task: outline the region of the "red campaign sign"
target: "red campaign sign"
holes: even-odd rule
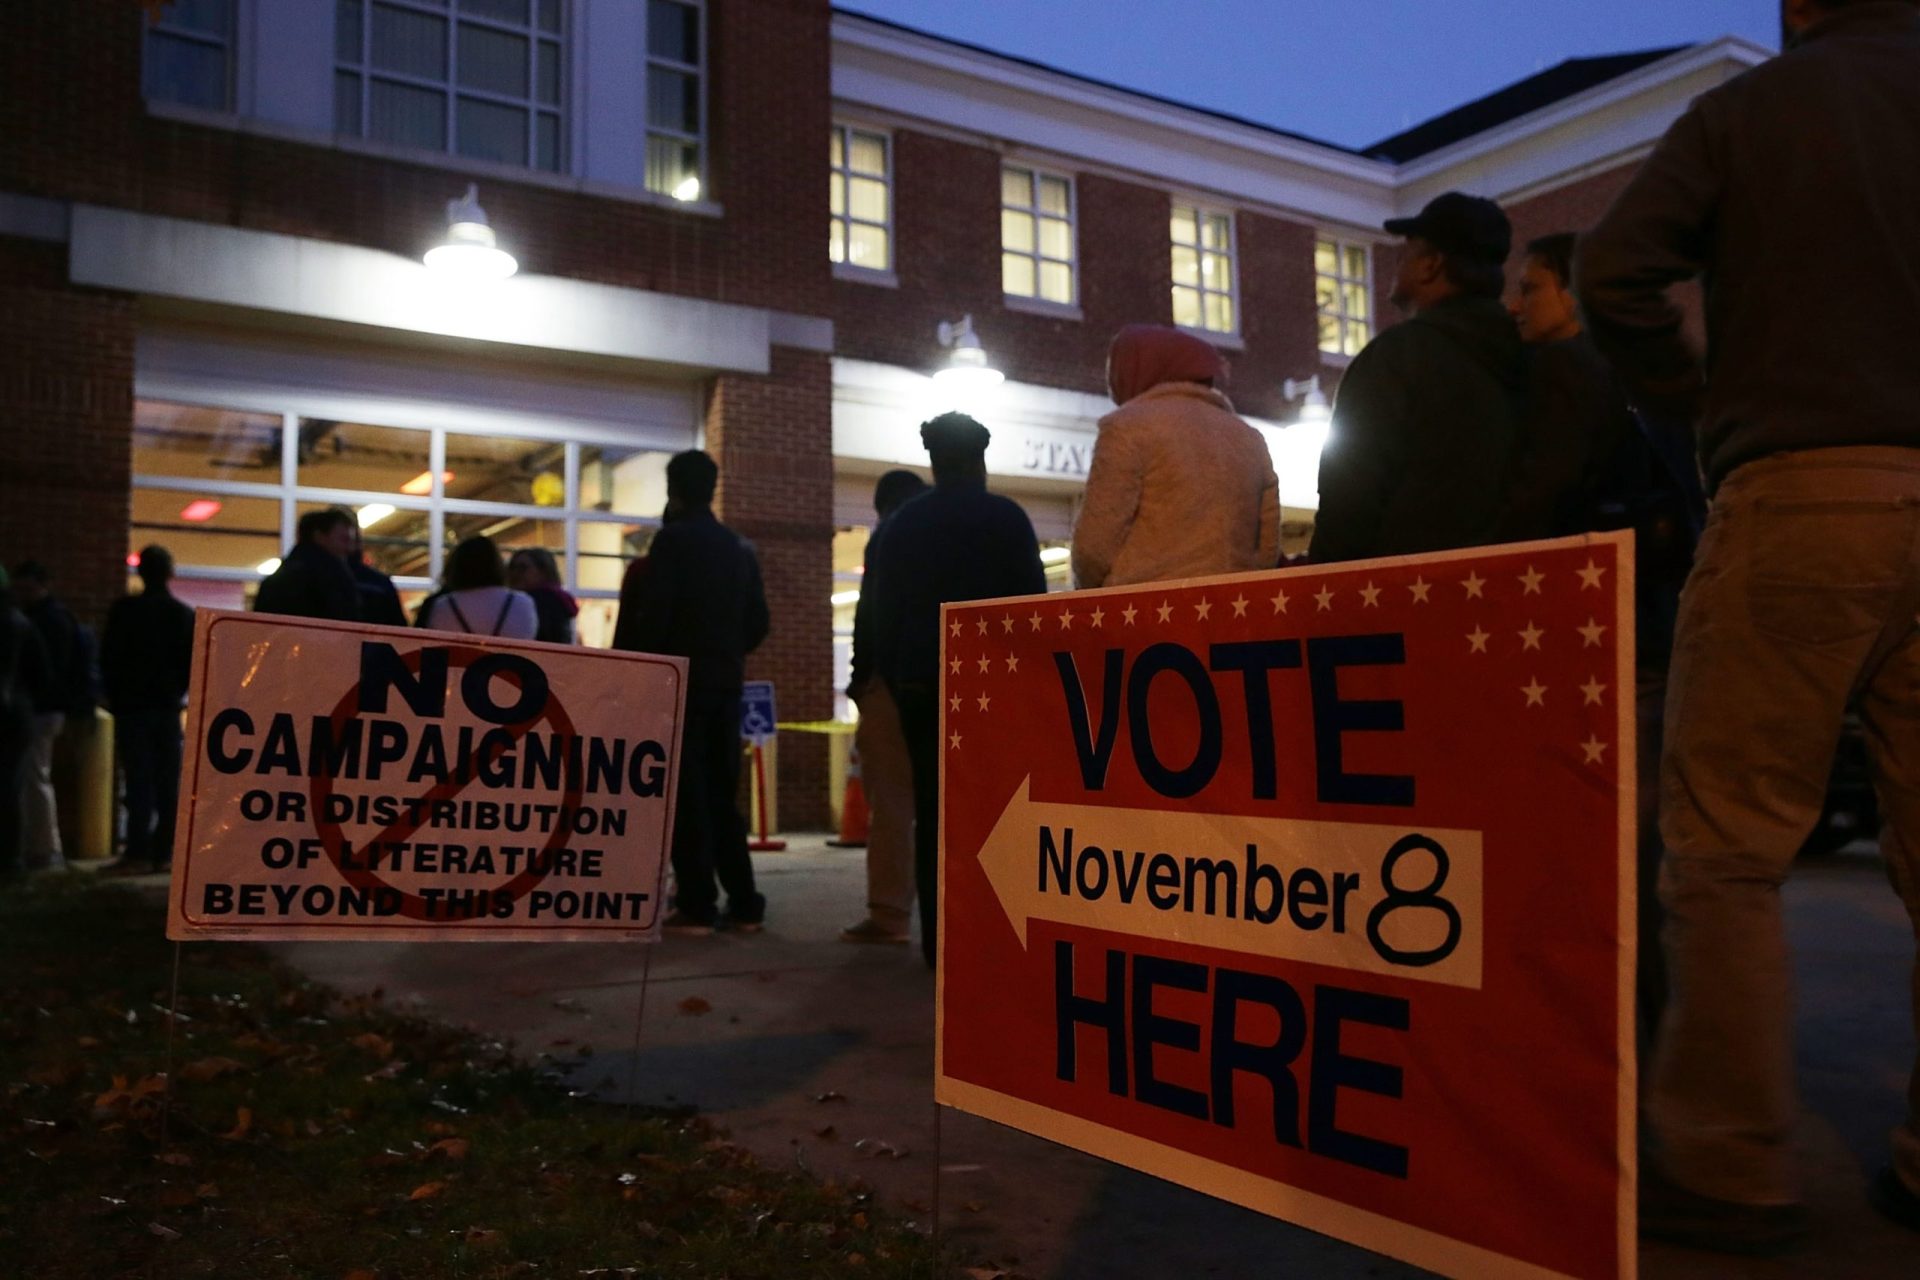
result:
[[[943,615],[943,738],[937,1100],[1453,1276],[1631,1277],[1635,1273],[1633,983],[1635,921],[1632,570],[1629,534],[1584,538],[1261,574],[947,606]]]

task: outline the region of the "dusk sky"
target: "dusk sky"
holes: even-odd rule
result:
[[[1778,0],[1050,0],[850,0],[845,7],[940,35],[1345,145],[1363,146],[1570,57],[1648,49],[1737,35],[1774,48],[1779,33]]]

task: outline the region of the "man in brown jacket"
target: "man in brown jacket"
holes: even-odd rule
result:
[[[1920,932],[1920,436],[1920,109],[1920,12],[1910,0],[1782,0],[1789,48],[1782,56],[1702,96],[1668,133],[1604,221],[1581,242],[1575,281],[1594,335],[1633,384],[1643,412],[1694,418],[1714,504],[1682,606],[1669,689],[1660,817],[1667,853],[1661,884],[1673,992],[1652,1071],[1647,1110],[1658,1148],[1642,1172],[1641,1228],[1649,1235],[1731,1252],[1772,1252],[1791,1246],[1805,1231],[1788,1157],[1795,1111],[1789,970],[1779,890],[1819,813],[1843,715],[1853,703],[1866,723],[1884,818],[1882,845],[1890,877]],[[1892,1220],[1920,1230],[1920,1072],[1913,1077],[1906,1118],[1893,1132],[1894,1159],[1870,1190],[1875,1205]],[[1704,369],[1681,337],[1681,317],[1665,289],[1697,274],[1705,277],[1711,361]]]

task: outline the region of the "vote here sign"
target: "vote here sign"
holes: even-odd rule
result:
[[[647,940],[656,937],[673,814],[686,660],[417,630],[288,619],[272,615],[202,610],[197,619],[168,930],[173,939],[452,940],[516,941]]]
[[[944,619],[937,1098],[949,1104],[1456,1277],[1625,1277],[1634,1274],[1633,864],[1634,684],[1630,537],[1614,535],[1262,574],[947,606]]]

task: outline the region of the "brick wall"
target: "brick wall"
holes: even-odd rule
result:
[[[831,368],[828,356],[776,348],[774,367],[768,376],[729,375],[714,380],[705,421],[706,447],[721,466],[716,509],[729,526],[754,542],[759,553],[771,616],[770,639],[749,661],[749,678],[774,680],[783,721],[829,720],[835,711],[832,678],[832,549]],[[779,791],[780,826],[787,830],[817,830],[829,826],[827,739],[818,735],[788,733],[780,736]]]
[[[44,561],[56,577],[54,588],[83,619],[98,626],[109,603],[124,591],[128,520],[134,329],[133,300],[128,296],[68,287],[65,247],[0,238],[0,443],[0,562],[10,565],[29,558]]]

